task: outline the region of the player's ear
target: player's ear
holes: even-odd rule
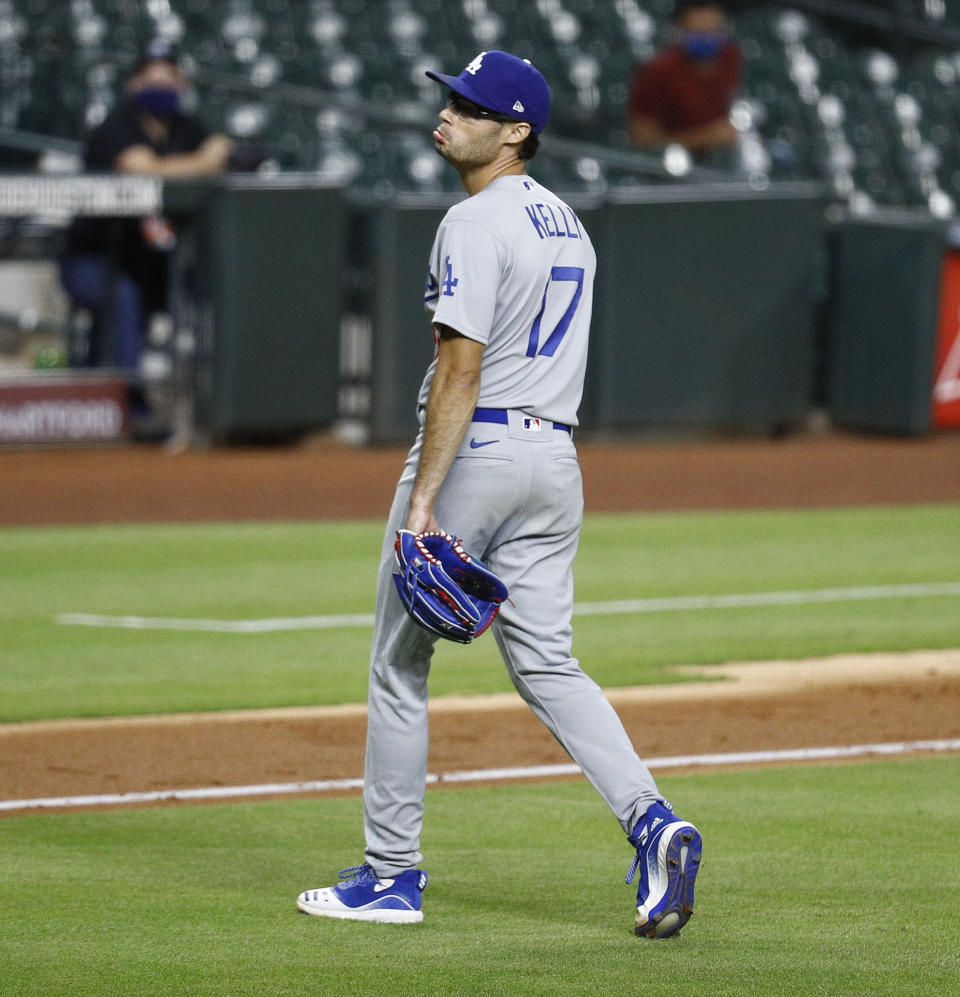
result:
[[[506,143],[520,147],[531,133],[531,127],[529,123],[525,122],[508,123],[509,130],[505,138]]]

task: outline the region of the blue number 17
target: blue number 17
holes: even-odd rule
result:
[[[540,356],[553,356],[568,328],[579,303],[583,288],[584,269],[580,267],[558,267],[552,267],[550,279],[544,291],[540,309],[532,326],[526,356],[531,357]],[[538,353],[541,322],[545,310],[548,291],[551,283],[562,281],[575,282],[577,286],[568,307]]]

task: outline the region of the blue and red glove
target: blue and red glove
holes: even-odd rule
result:
[[[469,643],[489,627],[509,593],[506,585],[480,561],[466,553],[456,537],[440,532],[414,533],[408,530],[398,530],[395,551],[398,570],[393,575],[400,598],[411,617],[422,626],[441,637],[464,644]]]

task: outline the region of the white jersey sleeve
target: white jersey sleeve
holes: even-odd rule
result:
[[[487,344],[493,327],[498,286],[506,255],[492,233],[486,228],[469,219],[453,219],[441,227],[434,247],[430,271],[436,274],[438,284],[434,289],[434,323],[448,325],[465,337]]]

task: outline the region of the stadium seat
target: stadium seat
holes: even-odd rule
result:
[[[159,34],[180,44],[188,66],[225,73],[231,86],[197,88],[201,111],[212,124],[240,137],[260,137],[284,169],[319,169],[327,174],[356,175],[356,184],[415,190],[447,189],[452,171],[441,170],[419,127],[394,129],[365,123],[362,108],[414,110],[427,120],[443,100],[442,92],[423,75],[426,67],[456,73],[480,50],[505,46],[533,60],[548,77],[555,97],[551,134],[620,149],[626,148],[625,106],[631,73],[669,39],[671,0],[359,0],[172,0],[155,3],[109,0],[0,0],[0,124],[78,139],[116,101],[125,69],[144,40]],[[924,203],[935,189],[957,195],[960,181],[960,58],[948,49],[900,40],[895,51],[855,48],[836,17],[817,16],[772,3],[733,6],[730,19],[744,55],[739,121],[762,136],[772,178],[820,178],[833,185],[838,196],[861,189],[878,203]],[[631,182],[627,171],[611,170],[587,156],[567,162],[545,158],[537,166],[573,191]],[[930,0],[897,0],[899,13],[935,29],[960,28],[960,5]],[[351,126],[319,124],[323,110],[338,104],[354,108]],[[303,87],[296,99],[284,98],[282,83]],[[64,69],[80,85],[63,88]]]

